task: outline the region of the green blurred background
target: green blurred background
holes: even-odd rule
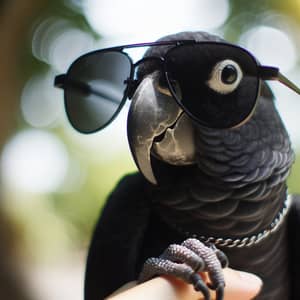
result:
[[[102,47],[126,43],[152,41],[166,34],[184,30],[204,30],[218,34],[251,50],[262,63],[279,66],[283,73],[296,82],[300,83],[299,55],[300,43],[300,0],[239,0],[169,0],[165,1],[79,0],[1,0],[0,5],[0,97],[1,101],[0,118],[0,160],[1,182],[0,207],[0,299],[41,299],[45,300],[64,299],[80,300],[82,296],[85,257],[92,230],[107,196],[121,176],[136,169],[129,152],[126,137],[126,108],[110,127],[99,133],[91,135],[82,135],[74,131],[68,123],[64,113],[62,91],[53,88],[54,75],[65,71],[74,59],[85,52]],[[277,99],[277,106],[286,124],[296,151],[300,151],[300,134],[298,116],[300,112],[300,97],[276,83],[271,83]],[[290,192],[300,192],[299,182],[300,164],[296,161],[289,182]],[[133,53],[134,57],[142,53]]]

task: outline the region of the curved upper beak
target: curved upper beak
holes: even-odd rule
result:
[[[134,159],[137,166],[147,180],[156,185],[157,183],[151,164],[151,150],[153,145],[154,139],[162,134],[177,121],[182,112],[181,108],[176,103],[167,90],[159,89],[158,83],[159,77],[159,72],[154,72],[143,79],[143,80],[139,85],[133,97],[128,116],[127,129],[129,145]]]

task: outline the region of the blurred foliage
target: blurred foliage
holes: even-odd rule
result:
[[[232,41],[236,41],[240,36],[243,33],[254,26],[257,26],[261,24],[268,25],[275,27],[279,25],[280,20],[283,16],[287,17],[285,21],[289,20],[292,24],[294,22],[300,24],[300,1],[289,0],[285,1],[279,0],[255,0],[251,1],[243,0],[230,0],[231,9],[231,13],[225,25],[225,38]]]
[[[87,175],[85,183],[79,190],[69,193],[56,193],[51,200],[54,207],[57,213],[72,224],[76,230],[76,242],[80,245],[87,246],[93,225],[99,216],[99,210],[103,205],[106,198],[120,178],[126,174],[130,168],[131,162],[126,154],[124,155],[108,162],[109,163],[90,161],[90,160],[82,162],[86,165]]]

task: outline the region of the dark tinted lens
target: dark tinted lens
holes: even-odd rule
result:
[[[256,103],[259,86],[259,80],[257,74],[257,64],[253,56],[241,48],[225,44],[217,43],[203,43],[199,44],[178,46],[172,49],[167,53],[166,62],[167,78],[172,92],[175,97],[189,115],[202,125],[214,128],[227,128],[235,126],[241,123],[249,117],[253,111]],[[219,77],[214,68],[222,62],[227,60],[235,62],[240,68],[242,72],[242,76],[236,88],[228,91],[228,86],[234,83],[238,76],[231,76],[229,81],[226,71],[229,67],[233,69],[232,65],[225,66],[223,72]],[[216,74],[216,88],[222,90],[222,85],[225,86],[225,93],[212,89],[208,82],[212,77],[214,71]],[[227,76],[225,81],[224,79],[225,74]]]
[[[124,91],[127,86],[123,83],[130,75],[131,67],[131,63],[129,59],[124,53],[113,51],[94,52],[80,58],[72,65],[67,75],[65,87],[65,103],[67,114],[72,125],[78,130],[86,133],[95,131],[103,127],[108,124],[120,109],[120,105],[124,97]]]

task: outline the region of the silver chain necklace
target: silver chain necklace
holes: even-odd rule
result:
[[[232,248],[236,247],[239,248],[249,247],[255,244],[259,243],[265,239],[271,234],[277,231],[284,221],[285,217],[288,212],[292,202],[292,196],[288,194],[282,208],[273,221],[265,230],[257,234],[250,236],[238,239],[211,237],[206,237],[202,235],[198,235],[190,232],[189,231],[185,231],[177,225],[173,224],[176,230],[188,237],[192,237],[198,239],[204,243],[211,243],[216,246]]]

